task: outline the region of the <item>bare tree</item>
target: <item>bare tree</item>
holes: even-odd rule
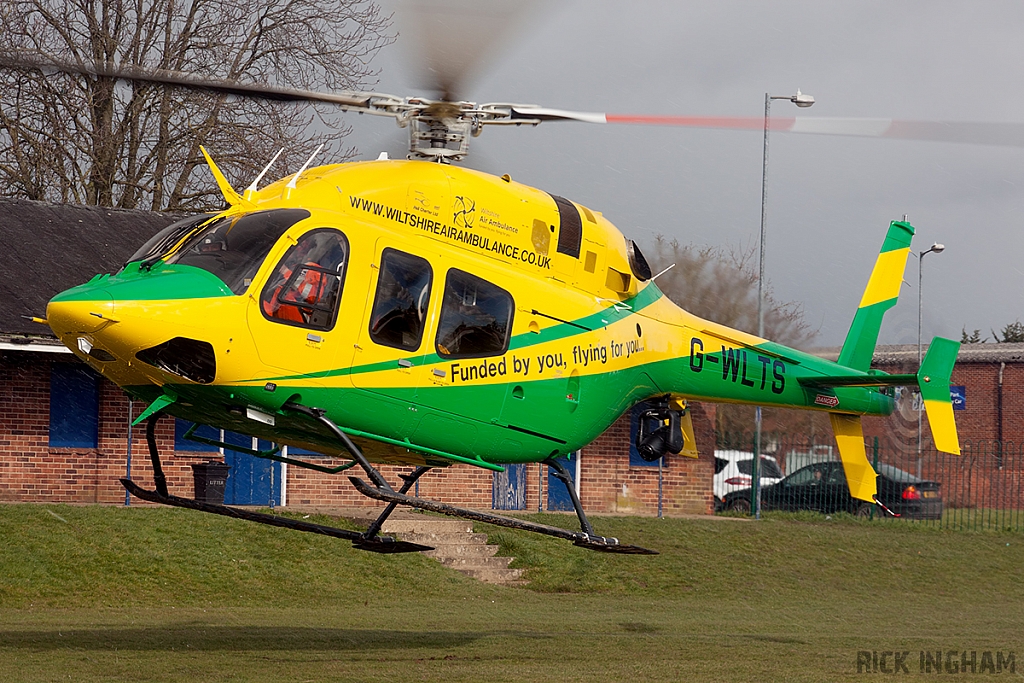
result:
[[[158,210],[197,210],[220,204],[203,169],[199,145],[206,145],[234,182],[247,182],[282,146],[281,169],[301,163],[320,142],[327,142],[327,154],[340,161],[352,154],[340,142],[348,130],[336,111],[314,105],[303,105],[221,95],[94,76],[72,75],[45,70],[0,72],[0,195],[55,201]],[[360,0],[8,0],[0,5],[0,51],[31,54],[79,66],[95,64],[176,71],[209,78],[312,90],[365,89],[377,75],[368,63],[380,47],[390,43],[390,17],[383,16],[376,5]],[[315,121],[322,132],[310,132]]]
[[[654,253],[651,260],[656,272],[674,263],[673,268],[657,279],[658,286],[669,298],[688,311],[703,318],[750,333],[757,334],[757,282],[756,251],[751,247],[746,249],[685,245],[660,237],[656,239]],[[818,334],[805,321],[802,305],[797,302],[784,303],[774,299],[770,285],[765,288],[764,325],[766,338],[795,348],[806,348]]]
[[[675,267],[658,277],[657,284],[668,297],[689,312],[709,320],[751,333],[757,333],[757,284],[758,274],[755,248],[732,248],[685,245],[658,236],[651,261],[656,272],[674,263]],[[796,348],[808,348],[819,333],[806,322],[800,302],[779,302],[773,295],[770,285],[765,289],[764,318],[765,338]],[[770,452],[772,439],[781,433],[789,436],[798,435],[810,439],[831,438],[831,430],[824,414],[784,409],[764,409],[763,416],[766,434],[765,450]],[[716,429],[720,445],[749,448],[754,422],[754,407],[722,404],[716,409]]]

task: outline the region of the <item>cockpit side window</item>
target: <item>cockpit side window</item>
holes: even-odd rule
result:
[[[444,293],[436,341],[437,353],[446,358],[470,358],[502,354],[507,350],[510,334],[514,306],[512,296],[505,290],[471,274],[452,268],[448,273]]]
[[[417,350],[422,340],[430,294],[432,275],[431,267],[425,259],[389,248],[384,250],[381,260],[380,273],[370,320],[369,334],[372,340],[378,344],[408,350]]]
[[[167,257],[165,263],[193,266],[208,271],[222,280],[234,294],[239,295],[244,293],[272,247],[283,234],[296,223],[310,216],[308,211],[301,209],[277,209],[220,218],[208,224],[195,234],[177,251]]]
[[[343,284],[349,246],[344,235],[335,229],[322,228],[305,233],[284,255],[262,292],[261,306],[264,316],[273,321],[313,329],[328,330],[334,327]]]

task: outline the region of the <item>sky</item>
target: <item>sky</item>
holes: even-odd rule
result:
[[[791,96],[798,89],[816,98],[814,107],[804,110],[785,100],[772,103],[772,116],[858,117],[1024,123],[1024,2],[729,1],[567,0],[543,3],[513,38],[493,51],[460,96],[472,101],[530,103],[554,108],[615,113],[762,117],[765,94]],[[773,133],[769,143],[765,276],[780,301],[800,302],[821,346],[841,345],[890,221],[907,215],[917,231],[899,304],[887,316],[880,343],[917,343],[919,252],[941,242],[947,249],[923,257],[923,338],[939,335],[959,339],[962,328],[988,336],[1024,316],[1024,148]],[[473,142],[465,166],[513,178],[599,210],[628,237],[649,246],[658,234],[685,244],[757,247],[761,214],[762,132],[547,122],[535,128],[489,127]],[[374,90],[399,95],[430,95],[416,85],[407,38],[401,36],[374,60],[382,75]],[[383,150],[400,159],[405,155],[406,136],[389,118],[351,117],[360,158],[374,158]],[[384,10],[394,9],[394,0],[383,0]]]

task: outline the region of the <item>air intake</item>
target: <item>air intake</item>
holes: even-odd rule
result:
[[[206,342],[180,337],[176,337],[162,344],[138,352],[135,356],[138,360],[196,383],[207,384],[215,380],[216,370],[215,354],[212,345]]]

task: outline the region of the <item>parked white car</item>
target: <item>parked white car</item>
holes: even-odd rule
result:
[[[752,487],[753,453],[744,451],[728,450],[715,450],[715,473],[713,479],[713,491],[716,509],[720,508],[725,495],[736,490]],[[760,459],[760,482],[762,487],[776,483],[782,479],[783,474],[775,458],[771,456],[762,455]]]

